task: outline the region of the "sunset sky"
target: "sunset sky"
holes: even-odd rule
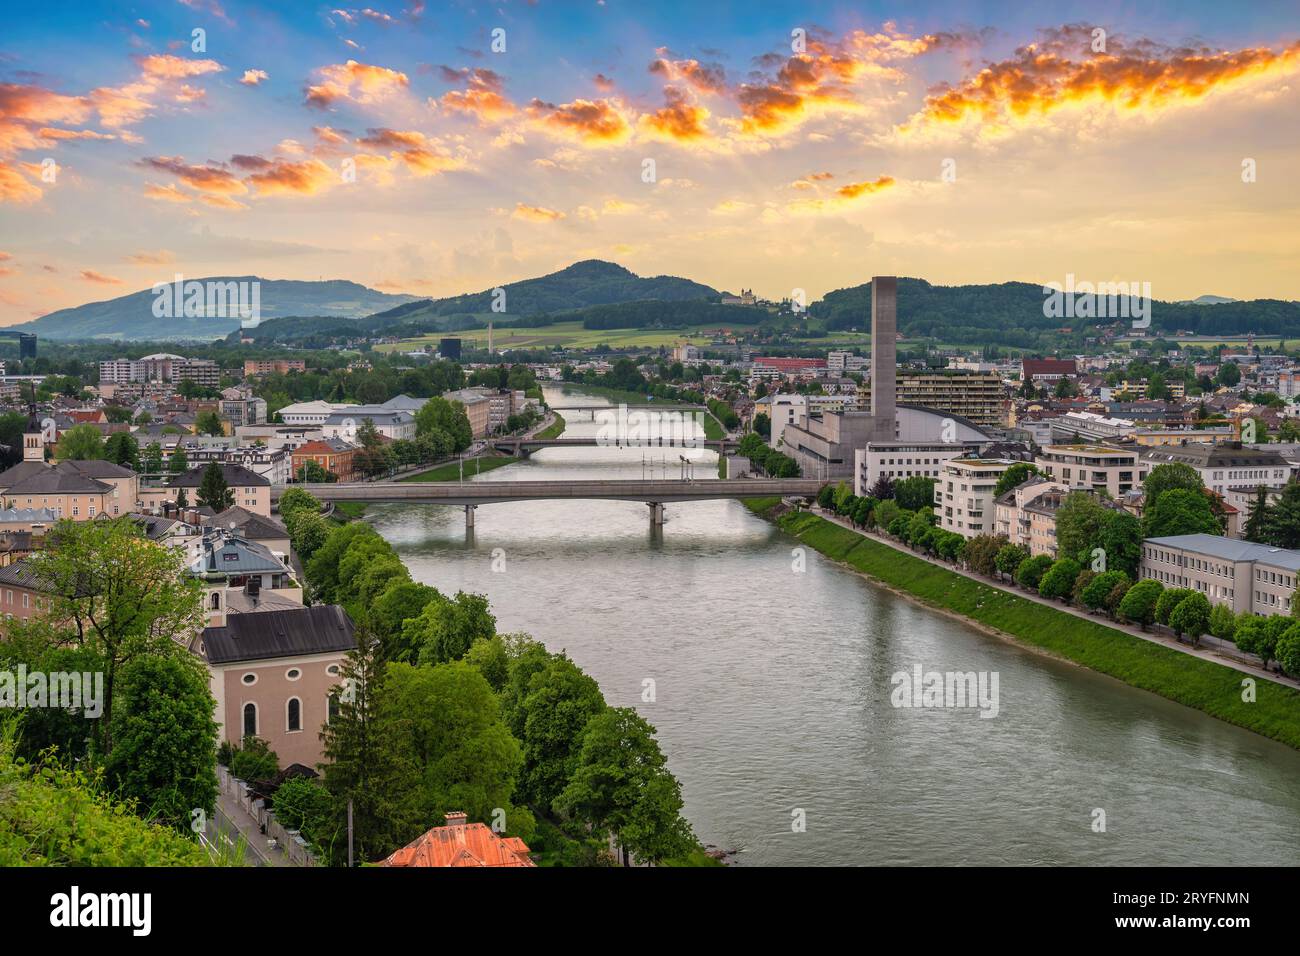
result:
[[[581,258],[611,259],[643,275],[670,274],[779,299],[803,288],[809,299],[890,272],[942,283],[1146,280],[1159,300],[1200,296],[1300,298],[1300,6],[1294,3],[1091,3],[981,4],[580,2],[384,3],[369,7],[203,0],[159,0],[153,3],[45,3],[11,8],[0,44],[0,325],[22,322],[59,308],[115,297],[182,274],[349,279],[386,291],[438,296],[474,290],[555,270]],[[194,50],[193,30],[203,30],[206,49]],[[1247,160],[1257,181],[1242,182]]]

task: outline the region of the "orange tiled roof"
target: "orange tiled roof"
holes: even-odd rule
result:
[[[529,850],[522,840],[516,837],[501,837],[482,823],[475,822],[436,827],[428,831],[407,846],[396,851],[382,862],[385,867],[532,867],[536,865],[528,856]]]

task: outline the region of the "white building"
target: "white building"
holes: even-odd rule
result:
[[[1010,459],[955,458],[945,463],[935,487],[935,511],[939,518],[939,527],[967,538],[994,533],[996,524],[995,489],[998,481],[1008,469],[1022,462]]]
[[[855,452],[854,493],[859,497],[867,495],[870,488],[882,476],[894,481],[917,476],[939,479],[944,467],[952,460],[977,453],[981,444],[978,440],[963,443],[951,442],[870,442]]]

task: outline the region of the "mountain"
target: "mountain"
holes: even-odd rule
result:
[[[591,306],[615,304],[643,300],[678,301],[717,299],[721,294],[718,290],[689,280],[671,276],[641,277],[617,264],[600,260],[583,260],[548,275],[502,285],[504,315],[527,315],[573,311]],[[405,321],[458,314],[492,314],[496,291],[490,289],[481,292],[425,301],[423,305],[412,303],[375,316],[377,320],[401,318]]]
[[[1045,314],[1042,285],[1018,282],[981,285],[939,286],[916,278],[898,278],[897,327],[906,338],[930,337],[944,343],[1000,345],[1027,348],[1050,348],[1059,343],[1059,330],[1068,326],[1075,337],[1098,334],[1094,326],[1109,326],[1119,333],[1132,329],[1132,318],[1067,318]],[[1182,330],[1197,335],[1300,335],[1300,302],[1264,299],[1246,301],[1224,300],[1220,297],[1200,297],[1216,299],[1215,304],[1152,301],[1147,336],[1172,335]],[[871,287],[869,283],[831,292],[809,307],[809,314],[824,323],[826,330],[870,329]]]
[[[92,339],[163,340],[209,340],[223,337],[241,326],[237,318],[203,317],[158,318],[154,314],[155,294],[149,289],[116,298],[57,311],[12,328],[56,340]],[[198,280],[203,283],[259,282],[260,313],[263,321],[278,317],[302,315],[339,319],[356,319],[415,300],[415,296],[383,293],[347,280],[305,281],[260,279],[255,276],[211,277]]]
[[[1198,297],[1192,300],[1181,300],[1173,304],[1182,305],[1211,305],[1235,302],[1240,301],[1233,298],[1207,294]]]

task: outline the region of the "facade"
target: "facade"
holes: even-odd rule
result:
[[[214,360],[193,359],[167,353],[156,353],[137,360],[127,359],[104,361],[99,364],[100,382],[104,384],[124,384],[138,382],[166,382],[176,384],[185,381],[191,381],[203,387],[216,388],[220,379],[220,369]]]
[[[1140,578],[1158,580],[1167,587],[1190,588],[1204,593],[1211,603],[1227,605],[1236,613],[1248,612],[1264,615],[1289,615],[1295,598],[1297,577],[1300,573],[1300,552],[1207,534],[1196,534],[1144,540],[1139,574]]]
[[[1053,440],[1066,441],[1081,439],[1085,441],[1103,441],[1124,439],[1132,435],[1136,430],[1135,422],[1127,419],[1104,416],[1085,411],[1071,412],[1047,421],[1051,424]]]
[[[1046,555],[1055,559],[1057,554],[1055,513],[1069,491],[1064,485],[1039,476],[1035,476],[1020,485],[1005,492],[995,500],[995,525],[992,533],[1004,535],[1010,543],[1026,548],[1031,556]]]
[[[1054,383],[1063,377],[1071,377],[1078,374],[1077,363],[1073,360],[1051,359],[1024,359],[1022,362],[1021,381],[1029,381],[1040,386],[1045,383]]]
[[[464,407],[471,427],[471,436],[476,439],[485,437],[490,433],[491,425],[491,406],[487,397],[473,390],[465,389],[459,391],[446,393],[443,397],[449,401],[458,402]]]
[[[321,426],[335,411],[337,406],[324,401],[312,401],[291,404],[280,409],[278,413],[281,421],[286,425],[305,426]]]
[[[872,413],[864,411],[843,411],[810,415],[800,424],[786,424],[782,431],[782,451],[798,463],[803,476],[828,480],[853,477],[856,450],[865,446],[873,436],[874,420]]]
[[[370,421],[379,434],[391,440],[413,440],[416,435],[416,425],[413,414],[406,411],[390,411],[379,406],[360,405],[343,407],[347,410],[332,412],[322,424],[322,435],[327,438],[342,438],[351,442],[364,422]]]
[[[1099,445],[1087,444],[1049,445],[1043,448],[1035,462],[1040,472],[1074,490],[1104,491],[1117,500],[1141,483],[1144,472],[1139,468],[1139,452]]]
[[[1267,488],[1280,488],[1290,479],[1291,468],[1286,459],[1267,446],[1251,445],[1233,441],[1214,444],[1193,444],[1146,449],[1141,453],[1144,474],[1161,463],[1182,463],[1194,468],[1200,475],[1207,488],[1224,496],[1232,489],[1243,488],[1254,489],[1261,485]]]
[[[1005,420],[1008,401],[1001,377],[994,373],[960,373],[929,372],[925,373],[905,373],[897,376],[896,389],[896,401],[901,404],[913,404],[960,416],[978,425],[988,427],[997,426]],[[862,405],[868,405],[871,392],[871,383],[865,383],[858,389]]]
[[[337,703],[344,659],[355,646],[352,622],[340,606],[316,605],[291,609],[230,615],[223,626],[207,626],[191,643],[191,650],[207,662],[221,740],[237,744],[247,735],[265,739],[284,765],[300,763],[311,768],[324,759],[319,734]]]
[[[1180,445],[1191,443],[1215,444],[1233,441],[1238,438],[1238,427],[1233,425],[1199,428],[1177,428],[1135,429],[1132,437],[1135,444],[1145,447]]]
[[[214,442],[196,443],[191,439],[180,442],[190,466],[195,466],[214,461],[224,464],[235,464],[264,477],[272,484],[284,484],[292,479],[291,463],[293,454],[286,448],[273,449],[254,445],[236,446],[231,439]]]
[[[870,488],[882,476],[895,481],[911,477],[939,478],[945,465],[953,459],[977,455],[980,445],[978,441],[962,442],[869,442],[855,452],[854,493],[859,497],[867,495]]]
[[[996,510],[994,504],[994,490],[998,481],[1006,470],[1020,462],[1009,459],[954,458],[946,463],[935,486],[935,511],[939,518],[938,526],[948,531],[970,538],[995,532]]]
[[[293,359],[250,360],[244,362],[244,373],[246,377],[270,374],[287,374],[291,372],[306,372],[305,360]]]
[[[229,615],[287,609],[302,605],[302,588],[286,562],[286,554],[273,552],[263,544],[245,539],[240,531],[209,527],[187,550],[187,562],[192,574],[204,584],[207,625],[217,627],[227,624]]]
[[[270,480],[239,465],[221,464],[223,477],[234,495],[234,504],[259,515],[269,516],[271,512]],[[184,487],[189,505],[195,505],[203,473],[207,465],[190,469],[186,472],[171,479],[165,489],[165,498],[174,503],[179,490]]]
[[[56,519],[89,520],[102,515],[116,517],[135,510],[139,497],[138,476],[130,470],[104,460],[64,461],[49,466],[42,461],[24,461],[0,474],[0,500],[5,508],[28,509],[44,509],[54,512]]]
[[[249,395],[236,398],[223,398],[220,403],[220,416],[229,422],[233,428],[264,423],[267,421],[267,405],[266,400]]]
[[[339,438],[330,438],[311,441],[299,446],[292,451],[292,475],[294,481],[300,470],[309,462],[314,462],[328,472],[337,476],[340,481],[351,481],[355,476],[354,456],[357,450],[355,446]]]

